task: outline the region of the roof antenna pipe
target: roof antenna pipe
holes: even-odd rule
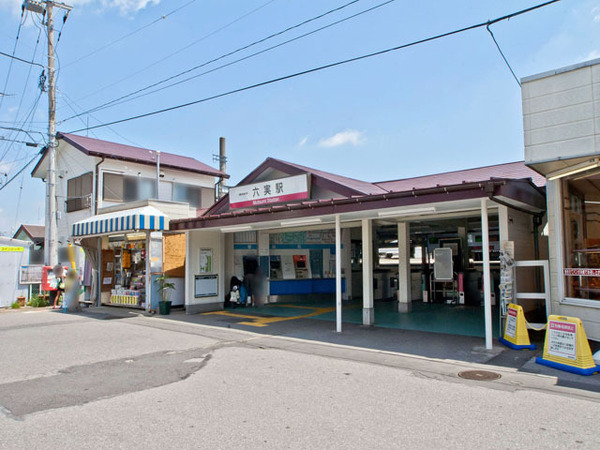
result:
[[[219,155],[214,155],[214,160],[219,162],[219,169],[221,173],[226,173],[227,160],[226,153],[226,141],[225,137],[219,137]],[[223,197],[226,193],[225,178],[221,176],[217,185],[217,190],[216,195],[218,200]]]

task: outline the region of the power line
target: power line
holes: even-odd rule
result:
[[[162,15],[153,21],[134,30],[112,41],[105,44],[69,63],[62,68],[65,68],[75,64],[111,46],[128,38],[153,25],[164,20],[173,14],[196,2],[198,0],[189,0],[189,1],[166,14]]]
[[[184,83],[238,63],[283,46],[344,22],[382,7],[396,0],[388,0],[354,14],[331,23],[311,31],[287,40],[280,43],[256,52],[250,54],[238,59],[176,82],[126,100],[125,99],[136,94],[162,83],[163,82],[156,83],[134,92],[89,110],[89,112],[96,112],[107,108],[125,103]],[[204,66],[221,58],[219,58],[195,67],[197,68]],[[178,75],[167,79],[168,80],[177,77]],[[189,72],[193,69],[181,73],[181,74]],[[71,119],[67,118],[62,122]]]
[[[489,24],[486,28],[490,35],[495,45],[501,56],[511,73],[513,77],[519,86],[520,87],[521,87],[521,83],[520,81],[513,70],[507,59],[501,49],[492,31],[491,30]]]
[[[6,93],[9,80],[12,69],[12,65],[14,60],[15,54],[17,47],[21,29],[24,22],[24,6],[21,9],[21,16],[13,49],[4,86],[3,90],[2,92]],[[2,106],[5,96],[0,96],[0,111]]]
[[[33,66],[29,66],[26,79],[23,88],[17,109],[17,111],[14,117],[17,118],[17,121],[14,122],[15,126],[18,122],[18,117],[19,117],[25,96],[29,82],[30,77]],[[41,28],[38,27],[39,29],[37,38],[32,57],[32,61],[35,61],[36,56],[41,34]],[[11,132],[8,137],[12,137],[13,133]],[[8,151],[12,145],[11,143],[7,151]],[[15,132],[20,130],[14,129]],[[34,22],[35,25],[35,19]]]
[[[44,68],[44,66],[33,61],[28,61],[10,54],[0,51],[0,55],[10,58],[17,61],[22,62],[27,64],[36,66]]]
[[[222,55],[154,83],[88,110],[83,113],[96,112],[112,105],[121,104],[123,100],[196,70],[264,42],[331,14],[339,11],[360,1],[361,0],[353,0],[338,7],[330,10],[274,33]],[[335,22],[263,50],[218,67],[214,69],[169,85],[161,89],[157,89],[150,92],[150,94],[182,83],[234,64],[266,52],[300,39],[360,15],[378,8],[396,0],[388,0],[388,1],[341,20]],[[71,116],[61,121],[63,123],[75,117]],[[136,96],[133,100],[142,96]]]
[[[324,65],[247,86],[182,104],[137,115],[90,127],[69,131],[73,133],[104,127],[151,116],[187,107],[212,100],[275,83],[328,69],[335,67],[385,54],[436,40],[487,26],[516,17],[560,1],[562,0],[553,0],[537,5],[490,20],[451,31],[393,47],[347,59]]]
[[[137,75],[165,61],[195,45],[224,30],[238,22],[262,9],[277,0],[270,0],[265,3],[242,15],[222,26],[202,36],[198,39],[156,61],[143,68],[138,70],[127,76],[109,84],[105,85],[94,91],[78,99],[80,101],[121,83],[122,82],[132,78]]]
[[[43,150],[42,148],[42,151],[36,153],[31,160],[30,160],[12,177],[10,179],[0,186],[0,191],[2,190],[21,174],[31,163],[36,160],[38,156],[42,154]]]

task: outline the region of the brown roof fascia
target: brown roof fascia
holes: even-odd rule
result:
[[[291,204],[277,208],[273,207],[262,210],[245,210],[225,218],[219,215],[206,216],[195,218],[174,220],[170,222],[172,230],[181,230],[212,227],[249,224],[257,222],[257,216],[261,216],[263,221],[342,213],[398,206],[406,206],[445,201],[485,197],[491,197],[498,187],[517,180],[496,180],[473,183],[467,183],[456,185],[401,192],[372,195],[366,195],[361,197],[334,199],[304,205],[300,204]],[[267,215],[277,215],[272,218],[263,218]],[[426,202],[422,201],[424,196],[428,197]],[[532,187],[530,182],[526,182],[527,186]]]
[[[199,170],[190,169],[180,166],[175,166],[161,162],[161,167],[170,168],[177,170],[207,175],[217,177],[230,178],[229,174],[222,173],[215,168],[215,172],[211,172]],[[107,157],[106,154],[91,151],[86,148],[62,133],[57,133],[57,139],[62,139],[88,156],[101,157]],[[134,158],[123,158],[112,155],[109,158],[122,161],[129,161],[144,165],[151,166],[156,165],[145,160],[141,160]],[[150,151],[155,151],[153,150],[147,149]]]

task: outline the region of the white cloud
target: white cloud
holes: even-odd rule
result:
[[[589,60],[596,59],[600,58],[600,50],[593,50],[582,60],[586,61]]]
[[[303,146],[307,143],[308,139],[308,136],[307,136],[303,138],[297,143],[298,147],[302,147]]]
[[[161,0],[69,0],[64,3],[76,7],[88,4],[99,6],[105,9],[118,9],[121,14],[126,15],[134,13],[152,5],[158,5]],[[13,14],[20,15],[21,11],[22,0],[0,0],[0,10],[10,10]]]
[[[321,139],[318,143],[319,147],[331,148],[349,144],[355,146],[361,145],[365,139],[363,133],[357,130],[347,130],[345,131],[339,132],[330,137]]]
[[[121,13],[125,15],[136,12],[145,8],[149,5],[156,5],[160,3],[160,0],[101,0],[102,5],[106,7],[119,9]]]
[[[10,174],[10,173],[15,165],[14,162],[1,162],[0,160],[0,184],[4,183],[6,181],[5,178],[5,174]]]

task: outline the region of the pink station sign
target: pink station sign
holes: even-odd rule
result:
[[[309,182],[307,173],[300,175],[266,181],[230,188],[229,195],[230,208],[234,209],[264,206],[269,204],[286,202],[296,200],[301,200],[309,198]]]

